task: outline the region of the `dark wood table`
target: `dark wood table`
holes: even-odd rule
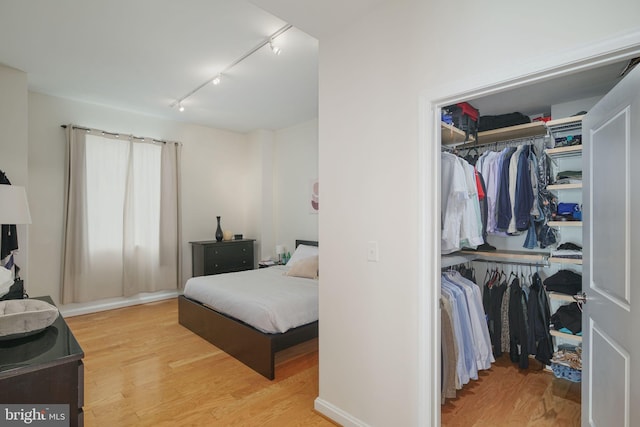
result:
[[[52,325],[35,335],[19,339],[0,341],[0,404],[69,404],[69,426],[83,426],[83,411],[84,385],[83,362],[84,353],[61,314]],[[33,298],[54,304],[49,296]]]

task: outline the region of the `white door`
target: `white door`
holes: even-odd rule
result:
[[[587,114],[583,121],[584,201],[584,251],[583,288],[587,298],[583,314],[583,349],[582,426],[612,427],[638,425],[640,421],[640,107],[640,65],[630,73]]]

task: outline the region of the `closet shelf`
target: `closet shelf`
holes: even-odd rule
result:
[[[557,337],[570,340],[574,340],[580,342],[582,342],[582,336],[565,333],[555,330],[550,330],[550,334]]]
[[[556,158],[560,157],[582,155],[582,145],[574,145],[572,146],[568,146],[552,148],[546,149],[545,152],[549,157]]]
[[[582,221],[550,221],[546,224],[551,227],[581,227],[582,225]]]
[[[582,265],[582,259],[576,259],[557,257],[551,257],[547,260],[551,263],[558,264],[567,264]]]
[[[574,125],[581,126],[581,123],[585,115],[580,115],[578,116],[574,116],[551,120],[546,122],[546,126],[551,130],[568,125]]]
[[[501,250],[497,251],[478,251],[464,250],[460,253],[476,255],[476,260],[491,261],[507,261],[507,260],[528,262],[546,264],[550,253],[544,252],[514,251]]]
[[[571,117],[552,120],[548,122],[536,121],[529,123],[507,127],[484,131],[478,133],[478,144],[486,144],[523,138],[540,136],[581,129],[582,116]],[[441,144],[446,145],[468,142],[476,142],[471,135],[467,141],[465,138],[465,132],[442,121],[441,126]],[[576,146],[547,150],[552,154],[554,150],[560,150],[566,148],[572,149]]]
[[[555,184],[547,185],[546,189],[556,191],[563,190],[582,189],[582,183],[571,183],[569,184]]]
[[[547,121],[546,126],[552,135],[561,132],[566,132],[570,131],[581,130],[581,126],[584,115],[575,116]]]
[[[547,129],[545,123],[536,121],[530,123],[485,131],[478,133],[478,144],[484,144],[515,139],[530,137],[545,135],[547,134]]]
[[[444,145],[448,145],[460,143],[469,142],[473,142],[474,140],[473,136],[469,135],[469,140],[467,141],[465,137],[465,132],[452,125],[448,124],[444,122],[441,122],[441,143]]]

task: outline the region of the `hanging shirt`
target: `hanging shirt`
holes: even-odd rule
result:
[[[457,271],[449,271],[442,274],[449,282],[463,291],[465,295],[470,319],[476,365],[478,370],[489,369],[495,360],[491,348],[491,341],[484,313],[481,294],[479,286],[475,283],[465,278]]]
[[[508,229],[512,214],[512,210],[509,189],[509,172],[511,159],[516,150],[516,147],[507,147],[503,151],[500,175],[500,181],[498,190],[497,213],[497,220],[496,229],[502,231],[507,231]]]
[[[444,255],[460,249],[460,238],[462,222],[464,211],[469,194],[467,190],[465,173],[464,169],[458,160],[458,157],[452,154],[443,152],[441,157],[441,251]]]
[[[464,303],[459,299],[463,296],[460,290],[442,280],[441,283],[441,295],[449,300],[451,307],[451,314],[453,321],[454,329],[454,333],[458,350],[458,359],[456,362],[456,369],[457,383],[461,387],[472,379],[477,379],[477,369],[472,348],[473,344],[469,330],[470,329],[468,317]]]
[[[458,159],[463,168],[465,175],[465,180],[468,196],[465,200],[465,205],[462,219],[460,239],[460,247],[466,247],[475,248],[479,245],[483,244],[484,240],[482,236],[482,222],[478,197],[475,173],[475,168],[462,158]]]
[[[513,234],[517,233],[515,212],[517,201],[516,197],[517,183],[518,172],[520,168],[521,158],[521,154],[524,150],[524,145],[519,145],[511,158],[509,169],[509,196],[511,208],[511,214],[507,230],[508,234]]]
[[[479,171],[483,178],[486,185],[487,219],[487,224],[486,231],[492,233],[496,231],[497,208],[496,210],[499,183],[501,152],[486,151],[481,159],[484,159],[480,166]]]
[[[524,231],[528,229],[534,200],[533,187],[532,189],[529,155],[531,146],[525,146],[524,150],[521,152],[517,175],[516,200],[514,211],[515,227],[517,231]]]

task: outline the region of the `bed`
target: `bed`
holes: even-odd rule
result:
[[[275,377],[275,353],[317,337],[318,333],[318,317],[307,319],[296,315],[294,322],[303,322],[300,326],[291,327],[277,319],[271,325],[258,323],[254,326],[221,310],[228,310],[226,306],[222,309],[215,307],[215,298],[211,297],[207,299],[202,291],[196,291],[206,286],[204,282],[209,280],[220,283],[224,288],[225,282],[240,283],[244,281],[264,280],[264,273],[271,277],[265,283],[271,281],[277,272],[283,281],[299,278],[286,276],[278,273],[277,266],[259,270],[272,270],[267,272],[251,270],[245,272],[231,273],[189,279],[185,287],[185,295],[179,296],[179,323],[272,381]],[[296,240],[296,249],[299,245],[318,246],[317,241]],[[274,316],[264,315],[255,315],[264,319]],[[316,314],[317,312],[317,279],[316,284]],[[305,301],[302,307],[308,307],[309,301]],[[226,284],[227,290],[233,286]],[[247,321],[255,323],[253,318]],[[249,285],[241,287],[248,289]]]

